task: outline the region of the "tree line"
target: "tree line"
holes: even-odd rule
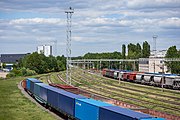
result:
[[[124,43],[122,46],[122,51],[120,52],[114,51],[116,52],[102,53],[88,53],[81,57],[72,58],[75,59],[133,59],[144,58],[148,58],[150,55],[150,46],[148,42],[146,40],[144,43],[143,41],[142,47],[139,43],[135,44],[131,43],[126,46]],[[94,67],[97,68],[101,68],[99,69],[106,68],[119,69],[119,64],[121,64],[122,68],[120,69],[134,70],[134,63],[132,62],[121,62],[123,63],[115,62],[102,62],[102,64],[100,67],[99,63],[95,62]],[[138,69],[138,63],[135,63],[136,69],[137,71]],[[127,55],[126,52],[126,50],[127,51]],[[126,49],[127,47],[127,50]]]
[[[47,57],[43,54],[39,54],[36,52],[34,52],[34,53],[26,55],[26,56],[19,60],[17,64],[14,64],[13,69],[7,76],[7,77],[24,76],[28,76],[38,74],[53,72],[58,72],[66,69],[66,59],[63,55],[61,56],[56,56],[58,57],[51,56]]]
[[[128,52],[126,55],[126,46],[124,43],[122,46],[122,52],[117,52],[117,51],[110,53],[88,53],[86,54],[82,57],[78,57],[79,60],[79,58],[84,59],[133,59],[144,58],[148,58],[150,55],[150,46],[148,42],[146,41],[144,42],[143,43],[141,48],[141,45],[139,43],[135,44],[131,43],[127,45],[127,52]]]

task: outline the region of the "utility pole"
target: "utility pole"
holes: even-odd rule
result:
[[[154,48],[153,49],[155,53],[154,52],[155,56],[156,57],[157,52],[156,45],[156,41],[158,36],[157,35],[153,35],[153,39],[154,47],[153,45]]]
[[[163,88],[164,88],[165,81],[165,77],[164,73],[165,75],[164,66],[164,60],[162,63],[162,84],[161,82],[162,86],[161,85],[162,89],[163,93],[164,92]]]
[[[66,49],[66,82],[68,82],[71,86],[71,31],[72,33],[71,28],[71,23],[72,25],[71,21],[72,13],[73,15],[74,11],[71,7],[66,11],[65,12],[67,15],[67,31],[66,29],[67,34]]]
[[[155,72],[155,65],[156,67],[155,63],[155,59],[157,56],[156,44],[156,40],[158,36],[157,35],[153,35],[153,39],[154,47],[153,49],[155,58],[154,56],[154,74]]]

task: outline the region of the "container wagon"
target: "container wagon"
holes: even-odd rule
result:
[[[43,83],[36,79],[33,79],[29,78],[22,82],[23,87],[29,92],[30,92],[33,97],[48,108],[52,108],[65,115],[71,118],[79,120],[106,120],[106,115],[108,119],[109,120],[116,120],[113,116],[121,116],[126,116],[124,120],[165,120],[162,118],[155,118],[149,115],[143,113],[139,113],[134,111],[123,108],[110,104],[92,99],[87,98],[83,96],[71,93],[48,85]],[[121,109],[124,111],[128,111],[128,115],[124,112],[120,112],[116,110],[117,109]],[[133,115],[138,115],[138,117]],[[120,117],[118,120],[121,120]],[[115,109],[113,108],[113,107],[117,108]]]
[[[151,119],[158,120],[165,120],[162,118],[155,118],[150,115],[142,113],[136,112],[132,110],[124,108],[123,108],[116,106],[103,106],[101,107],[100,108],[100,112],[99,110],[100,117],[99,117],[100,119],[98,120],[153,120]]]

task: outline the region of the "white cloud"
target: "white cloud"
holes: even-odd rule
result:
[[[159,21],[159,25],[162,27],[169,28],[175,29],[173,28],[177,29],[176,28],[180,29],[180,18],[172,17],[173,18],[168,18],[162,21]]]
[[[23,18],[19,19],[15,19],[10,21],[9,23],[12,24],[51,24],[60,25],[64,25],[65,23],[65,21],[61,19],[57,18],[34,18],[26,19]]]
[[[127,2],[127,6],[131,8],[138,8],[136,9],[140,8],[144,8],[144,9],[149,8],[153,8],[160,7],[158,8],[165,7],[173,8],[176,7],[180,7],[180,1],[178,0],[147,0],[149,1],[145,0],[131,0]]]

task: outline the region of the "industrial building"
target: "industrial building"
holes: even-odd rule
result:
[[[29,53],[25,54],[0,54],[0,65],[2,69],[4,63],[6,65],[4,69],[6,69],[6,71],[12,70],[12,67],[14,63],[16,63],[22,58],[26,55]]]
[[[39,54],[43,54],[48,57],[48,56],[52,55],[52,46],[48,45],[42,45],[37,47],[37,51]]]
[[[151,51],[151,55],[150,55],[149,59],[145,60],[144,61],[142,57],[142,61],[140,57],[139,61],[139,71],[143,72],[147,72],[160,73],[168,73],[167,71],[167,67],[164,62],[165,56],[166,54],[166,50],[163,50],[159,51]]]
[[[26,55],[28,54],[0,54],[0,59],[1,63],[16,63],[17,62]]]

